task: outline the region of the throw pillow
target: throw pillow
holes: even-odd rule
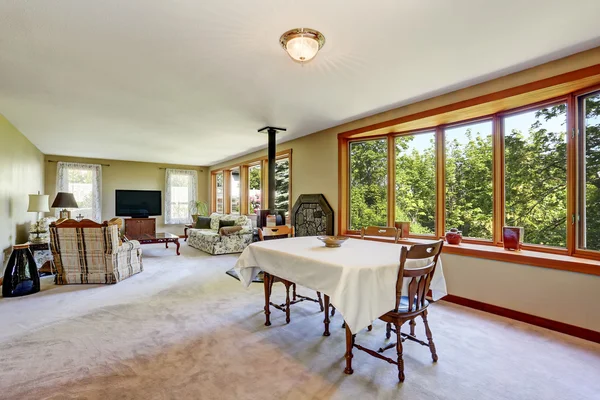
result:
[[[210,225],[211,219],[210,217],[205,217],[199,216],[196,221],[195,228],[196,229],[210,229]]]
[[[222,227],[229,226],[227,227],[233,226],[235,225],[235,221],[231,220],[232,221],[223,220],[219,220],[219,231]]]
[[[219,235],[224,236],[228,236],[242,230],[242,227],[240,226],[223,226],[225,227],[221,227],[219,231]]]

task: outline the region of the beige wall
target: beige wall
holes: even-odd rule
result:
[[[198,171],[198,199],[206,202],[208,198],[207,190],[208,186],[207,178],[208,174],[207,167],[150,163],[70,157],[50,155],[45,156],[46,164],[45,181],[46,193],[50,195],[51,203],[56,195],[56,180],[57,164],[47,160],[100,164],[109,164],[110,166],[102,168],[102,219],[107,220],[115,216],[115,189],[158,190],[163,191],[162,197],[164,202],[165,178],[165,168],[194,169]],[[164,225],[164,216],[158,216],[157,221],[157,231],[183,235],[183,225]]]
[[[44,193],[44,161],[43,154],[5,118],[0,113],[0,266],[2,266],[4,251],[10,248],[13,244],[26,242],[28,238],[28,231],[30,224],[36,220],[36,213],[28,213],[28,194],[34,194],[40,192]]]
[[[600,277],[515,264],[505,263],[466,257],[445,255],[444,260],[449,293],[459,296],[516,310],[600,331],[600,316],[596,306],[600,301]],[[359,128],[517,86],[594,65],[600,64],[600,47],[497,79],[412,104],[338,126],[278,145],[278,151],[292,148],[292,205],[301,193],[323,193],[334,209],[337,229],[338,209],[338,157],[337,134]],[[266,149],[210,167],[212,170],[266,155]]]

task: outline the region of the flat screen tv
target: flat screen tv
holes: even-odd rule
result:
[[[145,217],[162,215],[161,210],[161,190],[116,190],[116,216],[141,218]]]

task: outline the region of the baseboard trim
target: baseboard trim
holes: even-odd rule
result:
[[[465,298],[449,294],[443,297],[441,300],[471,308],[534,325],[540,327],[566,334],[597,343],[600,343],[600,332],[537,316],[478,301]]]

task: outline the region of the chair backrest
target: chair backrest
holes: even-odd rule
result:
[[[370,226],[361,228],[361,239],[364,240],[365,236],[393,237],[396,244],[398,241],[398,232],[397,228],[393,227],[383,227]]]
[[[409,249],[402,247],[400,258],[400,266],[397,279],[396,290],[396,301],[395,310],[397,313],[401,301],[404,278],[409,279],[407,294],[408,300],[408,312],[417,311],[425,306],[426,298],[444,242],[442,240],[427,244],[420,244],[412,245]],[[423,266],[418,268],[405,268],[407,260],[431,260]]]
[[[293,237],[294,235],[293,228],[286,225],[271,227],[264,227],[258,230],[259,235],[259,239],[262,241],[266,240],[277,239],[287,237]]]
[[[97,223],[91,220],[85,219],[78,221],[71,219],[65,219],[56,221],[50,225],[51,249],[54,254],[66,253],[81,254],[87,253],[112,254],[118,252],[119,242],[119,237],[118,226],[107,222]]]

